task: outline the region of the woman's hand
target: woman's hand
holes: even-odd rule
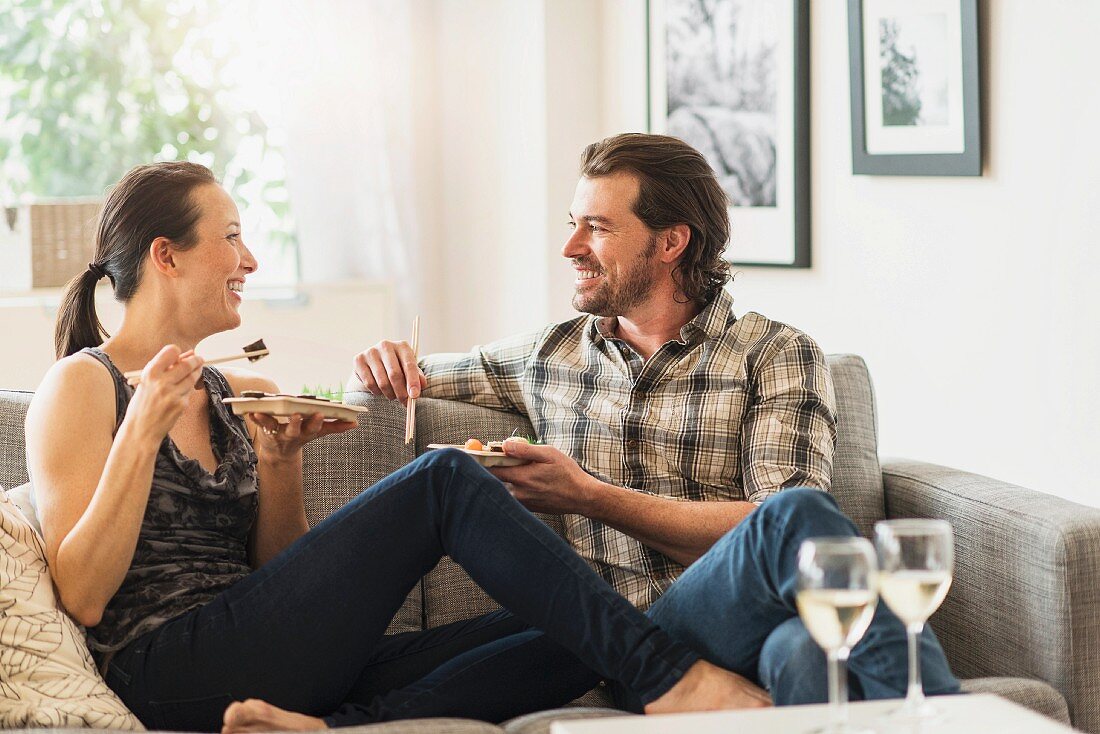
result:
[[[290,415],[286,423],[279,423],[274,416],[249,412],[246,417],[250,427],[258,460],[257,470],[260,496],[259,511],[251,539],[251,559],[254,568],[259,568],[308,531],[303,495],[303,446],[309,441],[322,436],[351,430],[359,424],[355,421],[336,421],[326,422],[321,414],[304,415],[300,413]],[[260,430],[251,430],[253,425]]]
[[[249,413],[246,418],[258,427],[254,444],[258,454],[275,459],[295,456],[306,443],[322,436],[349,431],[359,426],[356,421],[339,420],[326,422],[321,414],[317,413],[307,416],[297,413],[290,416],[288,423],[280,423],[271,415],[256,413]]]
[[[146,365],[142,372],[141,380],[127,409],[125,420],[132,424],[140,436],[159,444],[171,429],[186,407],[200,379],[203,360],[191,350],[182,353],[176,345],[166,345]]]

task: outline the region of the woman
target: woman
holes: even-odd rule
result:
[[[245,390],[278,391],[272,381],[250,372],[205,368],[194,350],[204,337],[239,326],[240,291],[257,264],[242,240],[237,207],[205,167],[176,161],[135,168],[111,191],[100,218],[94,262],[70,284],[58,318],[55,363],[36,394],[26,419],[28,463],[35,483],[51,570],[65,609],[87,629],[90,644],[109,684],[146,725],[155,728],[228,731],[321,728],[401,718],[452,715],[494,720],[566,702],[603,677],[620,681],[651,712],[767,704],[762,693],[672,640],[595,575],[564,542],[519,505],[497,480],[459,451],[432,452],[378,483],[310,531],[307,526],[302,497],[302,446],[319,436],[355,429],[355,424],[295,416],[284,426],[263,415],[236,418],[221,400]],[[385,639],[384,630],[412,586],[447,553],[513,614]],[[107,341],[94,309],[94,286],[105,275],[125,308],[122,325]],[[131,390],[121,373],[143,367],[140,385]]]

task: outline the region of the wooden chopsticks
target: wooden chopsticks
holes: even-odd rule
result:
[[[204,365],[214,365],[244,359],[255,361],[269,354],[269,350],[261,339],[243,348],[243,351],[232,355],[227,355],[211,359],[204,360]],[[140,383],[141,375],[143,370],[133,370],[123,373],[129,385],[134,386]]]
[[[415,429],[415,409],[416,399],[410,397],[407,401],[406,413],[405,436],[405,445],[412,441]],[[419,341],[419,315],[414,318],[412,337],[412,348],[414,355],[414,362],[418,359]],[[419,376],[415,377],[419,382]]]

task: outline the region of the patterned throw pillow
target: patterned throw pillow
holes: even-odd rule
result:
[[[44,542],[0,488],[0,728],[43,727],[86,727],[133,730],[143,730],[142,725],[102,680],[87,649],[83,635],[75,623],[59,608],[46,563]]]

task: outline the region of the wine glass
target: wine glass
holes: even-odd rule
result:
[[[830,710],[830,723],[814,732],[824,734],[865,734],[865,730],[854,728],[849,724],[846,662],[852,647],[863,637],[873,618],[877,600],[877,565],[873,547],[867,539],[854,537],[811,538],[802,543],[798,554],[797,605],[801,619],[811,636],[827,654]]]
[[[936,708],[926,701],[922,686],[919,653],[920,638],[926,621],[944,600],[951,584],[953,567],[953,538],[950,524],[941,520],[912,519],[881,521],[875,524],[875,543],[880,570],[880,594],[890,609],[906,626],[908,639],[909,677],[907,695],[903,705],[889,715],[889,719],[923,721],[936,717]]]

